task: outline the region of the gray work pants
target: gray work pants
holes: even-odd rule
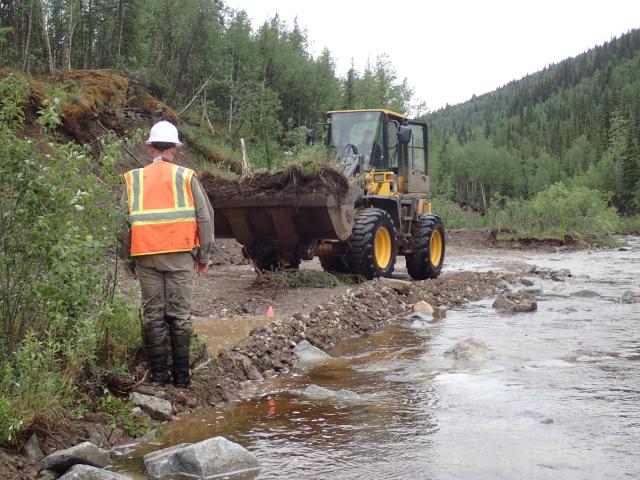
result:
[[[141,286],[143,310],[144,340],[145,348],[149,357],[167,353],[167,340],[170,335],[172,354],[173,358],[188,357],[192,328],[190,313],[190,308],[192,299],[194,268],[192,260],[189,255],[189,261],[183,264],[184,269],[178,270],[165,270],[162,265],[149,266],[149,261],[136,262],[136,270]]]

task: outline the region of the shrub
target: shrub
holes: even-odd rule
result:
[[[589,189],[585,187],[568,187],[561,183],[557,183],[542,191],[533,198],[525,201],[517,199],[504,199],[500,202],[494,202],[494,206],[489,211],[490,220],[493,228],[510,231],[520,237],[525,236],[560,238],[573,229],[586,237],[601,237],[615,232],[619,226],[619,220],[616,210],[610,204],[609,196],[597,190]],[[502,207],[498,206],[502,202]]]
[[[486,217],[482,216],[478,214],[474,215],[469,214],[457,207],[455,203],[443,197],[435,196],[431,198],[432,208],[433,212],[441,216],[447,229],[472,228],[478,228],[486,226],[487,222]]]
[[[90,156],[88,149],[75,144],[58,145],[44,142],[38,145],[15,135],[25,121],[22,109],[28,89],[11,76],[1,81],[0,126],[0,293],[0,434],[4,440],[14,439],[18,429],[28,428],[38,417],[55,418],[74,398],[74,384],[80,373],[94,365],[98,358],[120,362],[140,341],[134,308],[115,291],[116,262],[108,260],[115,254],[116,232],[124,214],[117,206],[119,178],[113,174],[119,159],[119,143],[112,137],[105,138],[99,163]],[[52,100],[53,110],[46,110],[47,119],[42,124],[49,131],[60,121],[55,109],[59,104]]]

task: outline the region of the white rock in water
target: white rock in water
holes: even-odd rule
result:
[[[327,353],[316,347],[310,344],[307,340],[303,340],[297,344],[297,346],[293,349],[293,353],[298,357],[301,362],[314,362],[324,360],[331,358]]]
[[[147,454],[143,458],[148,475],[153,479],[172,478],[191,478],[202,479],[217,478],[223,476],[237,475],[259,470],[260,465],[255,455],[240,445],[230,441],[223,437],[217,436],[195,444],[181,444],[161,450]]]
[[[633,291],[628,290],[623,293],[621,300],[624,303],[640,303],[640,293],[633,292]]]
[[[434,309],[432,305],[427,302],[423,300],[421,300],[413,305],[412,308],[412,312],[416,313],[420,312],[423,313],[432,314],[434,313]]]
[[[521,291],[519,292],[510,292],[498,294],[492,306],[496,309],[501,311],[514,313],[521,312],[531,312],[537,310],[537,304],[534,295]]]
[[[345,389],[333,390],[313,384],[306,387],[302,394],[312,399],[325,400],[350,401],[361,401],[362,399],[360,395],[350,390]]]
[[[486,359],[487,346],[484,342],[475,338],[468,338],[458,343],[444,352],[444,356],[455,358],[456,360],[471,361],[482,361]]]
[[[430,323],[434,321],[434,318],[432,314],[430,314],[423,312],[416,312],[405,316],[402,319],[414,321],[419,321],[426,322]]]

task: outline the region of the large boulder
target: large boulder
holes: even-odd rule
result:
[[[87,465],[76,464],[57,480],[132,480],[131,477]]]
[[[161,450],[147,454],[143,458],[148,475],[153,479],[158,479],[178,477],[205,479],[221,476],[234,475],[259,470],[260,465],[255,455],[238,444],[232,442],[221,436],[217,436],[195,444],[181,444]]]
[[[131,400],[134,406],[139,407],[153,418],[157,420],[171,420],[173,417],[172,405],[168,400],[162,399],[155,396],[143,394],[134,391],[131,395]]]
[[[54,470],[58,472],[64,472],[72,466],[77,464],[81,464],[93,466],[101,468],[108,466],[110,463],[110,456],[109,452],[96,446],[89,442],[84,442],[73,447],[63,450],[58,450],[40,460],[40,468]]]
[[[492,305],[496,310],[513,313],[518,312],[531,312],[537,310],[537,304],[535,296],[529,293],[519,291],[521,292],[505,292],[497,295],[496,299]]]
[[[484,342],[475,338],[468,338],[459,342],[444,352],[444,356],[456,359],[456,360],[469,361],[473,362],[482,361],[486,359],[487,346]]]
[[[423,300],[422,300],[412,305],[411,310],[412,312],[417,313],[422,312],[420,313],[425,313],[433,315],[434,313],[434,309],[432,305],[427,302]]]
[[[302,340],[304,341],[299,342],[293,350],[293,352],[298,358],[300,362],[315,362],[324,360],[332,358],[327,353],[320,349],[314,346],[306,340]]]

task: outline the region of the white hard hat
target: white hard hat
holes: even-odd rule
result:
[[[172,143],[178,146],[183,145],[179,140],[177,128],[172,123],[163,120],[153,125],[150,131],[149,138],[145,143],[150,144],[154,142]]]

